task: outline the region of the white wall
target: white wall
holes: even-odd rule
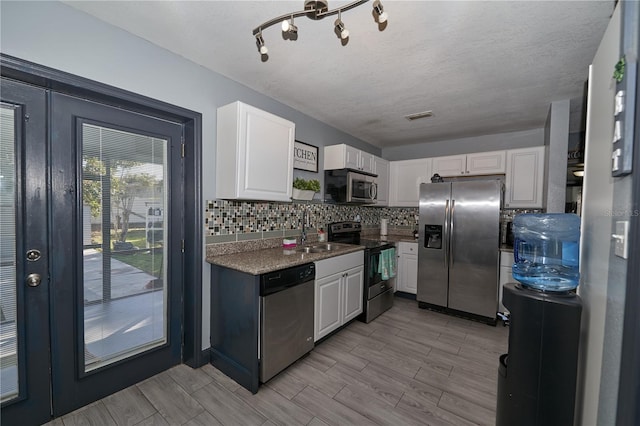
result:
[[[303,114],[287,106],[157,46],[66,5],[55,1],[34,2],[2,1],[0,5],[0,52],[77,75],[202,113],[202,184],[202,200],[215,199],[216,123],[216,111],[217,107],[239,100],[283,117],[296,123],[296,138],[319,147],[340,143],[346,143],[380,156],[379,149]],[[203,258],[203,349],[209,347],[209,290],[210,268]],[[319,164],[323,161],[321,148]]]
[[[544,128],[523,131],[479,136],[459,139],[422,143],[382,149],[382,157],[388,160],[402,160],[433,157],[449,155],[453,155],[500,150],[522,148],[544,145]]]
[[[604,360],[603,352],[616,351],[615,347],[604,347],[605,337],[609,331],[606,326],[608,295],[607,286],[614,284],[620,277],[610,277],[611,261],[610,262],[612,223],[613,197],[615,180],[611,175],[611,167],[614,85],[611,75],[620,53],[620,8],[618,4],[590,68],[588,102],[586,139],[585,172],[583,194],[583,209],[581,229],[581,256],[580,260],[581,280],[578,290],[584,304],[582,320],[580,374],[577,415],[582,425],[613,425],[615,421],[615,408],[617,393],[617,380],[606,388],[601,388],[601,384],[608,380],[605,376],[619,376],[619,346],[617,350],[618,358]],[[622,316],[622,311],[616,315]]]

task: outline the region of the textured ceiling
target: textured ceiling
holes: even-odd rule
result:
[[[614,1],[382,1],[389,16],[385,29],[380,28],[374,20],[370,1],[341,15],[351,34],[344,47],[332,29],[335,15],[316,22],[302,16],[294,20],[299,29],[297,41],[283,39],[279,24],[264,30],[263,35],[269,50],[269,60],[262,62],[251,30],[270,18],[303,9],[303,1],[71,1],[66,3],[256,90],[315,118],[378,147],[384,147],[538,128],[544,126],[550,102],[571,98],[572,119],[571,130],[576,131],[584,127],[582,102],[590,64],[614,7]],[[434,117],[410,122],[403,116],[432,109]],[[349,2],[329,1],[330,9]]]

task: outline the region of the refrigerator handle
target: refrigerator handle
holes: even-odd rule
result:
[[[444,255],[445,253],[444,260],[444,267],[448,269],[448,265],[449,259],[448,260],[449,243],[448,234],[449,212],[449,200],[446,200],[445,206],[445,210],[444,229],[443,241],[446,245],[444,248]]]
[[[450,261],[450,266],[453,266],[454,262],[454,220],[455,204],[455,200],[452,200],[451,203],[450,222],[449,239]]]

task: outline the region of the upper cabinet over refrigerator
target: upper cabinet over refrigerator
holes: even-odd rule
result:
[[[420,306],[469,314],[490,323],[495,323],[498,303],[498,278],[499,224],[501,193],[501,182],[496,180],[460,182],[430,183],[420,185],[418,275],[417,299]]]
[[[506,151],[500,151],[484,152],[452,156],[437,157],[433,158],[433,173],[436,173],[443,177],[460,176],[483,175],[501,174],[505,173],[505,169]]]

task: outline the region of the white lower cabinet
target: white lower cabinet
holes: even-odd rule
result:
[[[342,312],[341,297],[343,282],[343,277],[342,273],[338,273],[315,281],[315,312],[314,341],[318,340],[340,326],[342,322]]]
[[[342,324],[349,322],[363,312],[364,276],[364,268],[362,265],[345,272],[343,284],[343,308]]]
[[[417,294],[418,258],[418,244],[410,242],[400,242],[398,245],[398,252],[397,285],[397,291],[400,291],[413,294]]]
[[[364,271],[364,252],[360,251],[315,262],[316,267],[315,298],[314,341],[317,341],[358,316],[363,311]]]

